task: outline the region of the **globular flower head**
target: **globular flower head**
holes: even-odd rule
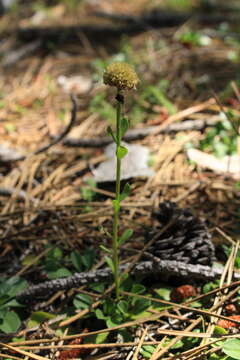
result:
[[[114,62],[108,66],[104,72],[103,77],[104,83],[107,85],[113,86],[117,87],[118,90],[128,90],[135,89],[139,81],[139,79],[136,73],[132,67],[132,66],[127,63],[123,62]]]

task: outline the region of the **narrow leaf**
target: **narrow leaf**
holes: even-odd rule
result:
[[[123,137],[127,131],[129,127],[129,122],[127,118],[122,118],[121,121],[121,125],[120,123],[121,128],[120,129],[121,133],[121,137]]]
[[[127,182],[124,186],[124,188],[121,194],[120,193],[120,197],[119,200],[121,201],[125,199],[129,194],[131,190],[131,188],[129,184]]]
[[[107,132],[109,136],[111,136],[114,142],[117,143],[116,137],[113,132],[112,128],[109,126],[107,128]]]
[[[104,251],[110,254],[111,252],[111,250],[102,245],[100,245],[100,248]]]
[[[105,256],[105,260],[107,264],[113,273],[115,272],[115,270],[113,262],[111,258],[107,256]]]
[[[126,229],[122,235],[120,237],[118,241],[119,245],[121,245],[131,237],[133,233],[133,230],[131,229]]]
[[[126,147],[122,146],[118,146],[117,149],[116,154],[118,159],[121,159],[127,155],[128,151]]]

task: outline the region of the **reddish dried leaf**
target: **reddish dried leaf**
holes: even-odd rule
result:
[[[237,312],[237,309],[235,305],[233,304],[229,304],[225,306],[225,309],[228,315],[231,315]]]
[[[176,302],[180,302],[187,298],[196,296],[197,294],[197,292],[195,288],[191,285],[183,285],[176,288],[171,292],[170,296],[172,301]]]
[[[240,327],[240,325],[237,324],[227,320],[220,319],[217,323],[217,325],[225,329],[229,329],[229,328],[233,327],[235,328]],[[235,320],[240,321],[240,315],[232,315],[234,316],[229,316],[229,319],[231,319]]]
[[[70,350],[66,350],[60,351],[60,353],[58,357],[58,360],[66,360],[80,357],[80,356],[89,352],[89,350],[87,349],[68,349]],[[83,339],[82,337],[72,340],[69,344],[70,345],[77,345],[82,343]],[[83,333],[87,333],[89,329],[85,329],[84,328]]]
[[[240,104],[239,105],[239,101],[237,99],[233,98],[229,98],[225,101],[233,107],[233,108],[238,109]]]

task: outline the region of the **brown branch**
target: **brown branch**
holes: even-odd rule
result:
[[[35,285],[31,286],[17,295],[17,300],[22,303],[31,303],[40,301],[50,296],[54,293],[61,290],[66,290],[79,287],[85,285],[103,281],[108,281],[112,280],[112,274],[110,269],[106,268],[87,272],[77,273],[69,277],[56,279]],[[180,277],[187,279],[191,278],[192,280],[209,281],[221,277],[222,270],[217,268],[212,269],[211,267],[196,264],[194,265],[176,261],[164,260],[160,260],[158,261],[145,261],[137,263],[135,267],[132,269],[131,273],[136,276],[141,275],[150,276],[158,274],[164,277],[164,279],[171,276]],[[131,265],[128,263],[120,267],[122,273]],[[240,274],[235,272],[234,275],[234,279],[240,279]]]
[[[198,130],[202,130],[208,126],[214,126],[215,122],[220,119],[217,117],[213,119],[188,120],[178,123],[169,124],[169,125],[159,131],[159,133],[169,133],[181,131]],[[102,147],[107,145],[113,141],[108,135],[104,137],[94,138],[88,139],[90,138],[80,139],[66,138],[64,141],[64,145],[68,147]],[[154,133],[158,126],[147,127],[138,129],[134,129],[130,130],[124,135],[123,140],[130,141],[139,140]]]

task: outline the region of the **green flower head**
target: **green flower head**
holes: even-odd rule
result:
[[[139,79],[136,73],[132,67],[132,66],[127,63],[123,62],[114,62],[108,66],[104,72],[103,77],[104,82],[107,86],[108,85],[117,87],[118,90],[127,90],[136,89],[136,88],[137,83],[138,85]]]

